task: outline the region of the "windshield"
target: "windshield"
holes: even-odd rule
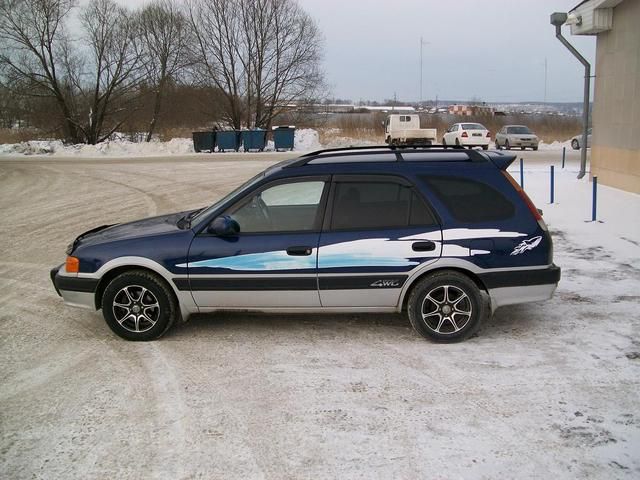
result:
[[[464,123],[466,124],[462,124],[462,129],[465,130],[486,130],[486,129],[483,125],[475,123]]]
[[[202,219],[207,217],[209,213],[213,211],[240,192],[258,182],[265,176],[265,172],[262,172],[252,178],[220,199],[212,205],[202,210],[196,215],[192,218],[191,225],[195,224]]]
[[[508,129],[508,133],[515,134],[531,134],[533,133],[528,127],[524,126],[516,126],[514,127],[509,127]]]

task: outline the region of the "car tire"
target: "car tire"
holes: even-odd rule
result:
[[[536,147],[532,147],[533,151],[537,151],[538,149],[537,145]]]
[[[501,150],[502,148],[497,140],[495,142],[495,147],[497,150]]]
[[[509,139],[505,140],[505,145],[504,145],[506,150],[510,150],[511,148],[508,140]]]
[[[442,343],[453,343],[467,339],[477,331],[489,311],[488,304],[477,285],[466,275],[452,271],[441,271],[430,275],[423,279],[412,289],[407,303],[408,317],[414,330],[427,339]]]
[[[460,139],[456,138],[455,143],[456,146],[460,146],[461,145],[459,140]]]
[[[114,278],[105,288],[102,299],[102,310],[106,322],[113,332],[122,338],[133,341],[147,341],[159,338],[172,326],[178,316],[178,304],[173,292],[163,279],[152,273],[141,270],[136,270],[123,273]]]
[[[571,143],[572,149],[577,150],[581,149],[580,148],[579,141],[577,139],[573,139]]]
[[[442,143],[443,147],[447,147],[447,143],[445,138],[443,136]]]
[[[484,150],[488,150],[489,146],[487,145],[483,145],[482,148]]]
[[[526,147],[521,147],[521,150],[524,151]]]

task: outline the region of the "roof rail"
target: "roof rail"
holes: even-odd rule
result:
[[[371,151],[371,153],[379,153],[390,152],[395,153],[398,161],[403,161],[401,153],[411,151],[427,151],[431,150],[443,153],[451,151],[468,153],[468,156],[471,161],[486,161],[488,158],[481,156],[480,152],[460,146],[426,145],[396,146],[383,145],[378,146],[360,146],[333,148],[325,149],[307,153],[301,156],[296,160],[292,161],[282,168],[290,168],[303,166],[315,159],[319,158],[322,154],[331,153],[341,156],[341,154],[348,155],[361,150]]]
[[[384,149],[394,151],[428,149],[440,149],[445,150],[449,149],[454,150],[468,150],[461,146],[450,146],[430,144],[423,144],[400,146],[392,145],[388,145],[369,146],[361,146],[337,147],[319,150],[307,153],[301,156],[300,158],[311,157],[326,153],[331,153],[343,151],[347,152],[355,150],[377,150]]]

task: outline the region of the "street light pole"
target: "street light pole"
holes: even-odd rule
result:
[[[429,42],[424,41],[422,35],[420,38],[420,93],[420,104],[422,104],[423,96],[423,46],[428,44]]]
[[[586,162],[589,118],[590,96],[590,85],[591,75],[590,71],[591,67],[589,62],[563,37],[561,30],[562,25],[567,21],[568,15],[564,13],[557,12],[551,15],[551,24],[555,26],[556,32],[556,37],[583,65],[585,70],[583,104],[583,129],[581,147],[581,160],[580,169],[577,179],[583,178],[586,172]]]

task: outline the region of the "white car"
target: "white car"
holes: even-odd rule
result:
[[[526,126],[522,125],[506,125],[495,135],[495,145],[497,149],[504,148],[508,150],[513,147],[518,147],[523,150],[526,148],[531,148],[534,150],[538,150],[539,140],[535,133]]]
[[[571,141],[571,145],[574,150],[579,150],[581,147],[580,143],[582,140],[582,134],[580,134],[573,137],[572,137]],[[591,148],[591,144],[592,128],[588,129],[587,142],[587,148]]]
[[[444,146],[453,146],[451,145],[474,147],[481,147],[485,150],[487,150],[491,142],[491,134],[487,128],[481,124],[477,123],[456,123],[450,127],[444,135],[442,142]]]

